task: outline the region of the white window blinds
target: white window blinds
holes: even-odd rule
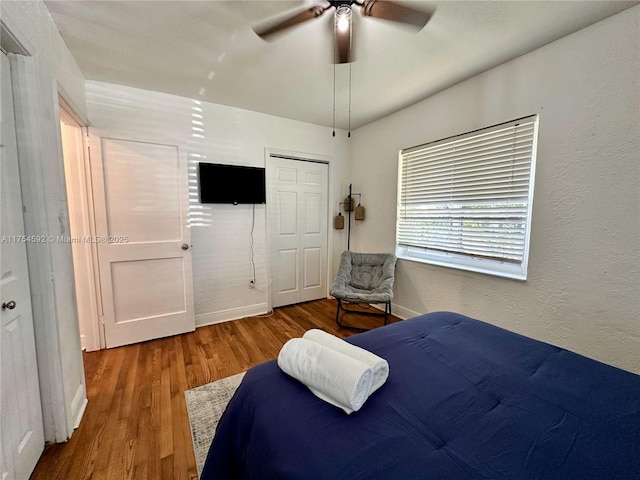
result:
[[[400,157],[397,239],[399,249],[405,253],[422,249],[440,253],[440,257],[449,254],[521,265],[526,264],[530,209],[532,195],[536,130],[536,116],[532,116],[424,145],[403,150]]]

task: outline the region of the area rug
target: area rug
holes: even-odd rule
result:
[[[200,477],[209,448],[219,421],[229,402],[239,385],[245,373],[245,372],[185,391],[186,404],[190,423],[193,445],[198,473]]]

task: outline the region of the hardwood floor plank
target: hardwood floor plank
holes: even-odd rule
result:
[[[172,389],[171,374],[169,356],[169,348],[163,350],[163,359],[160,396],[160,425],[159,448],[159,455],[161,459],[171,456],[174,450],[172,425],[171,421],[173,414],[171,406],[171,399]],[[175,355],[172,357],[175,359]]]
[[[177,480],[198,480],[184,395],[186,390],[244,371],[255,365],[276,358],[281,347],[289,339],[302,336],[307,329],[318,328],[343,338],[356,333],[339,327],[335,323],[336,302],[332,300],[320,300],[278,308],[270,315],[246,318],[199,328],[194,332],[133,345],[83,354],[89,402],[80,425],[68,442],[47,447],[32,475],[31,480],[118,480],[122,479]],[[362,320],[350,315],[349,321],[382,325],[382,318]],[[392,316],[391,322],[399,320]]]

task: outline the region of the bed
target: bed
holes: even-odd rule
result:
[[[373,352],[389,361],[390,373],[387,382],[369,398],[360,411],[349,415],[315,397],[305,386],[282,372],[274,360],[249,369],[220,421],[201,478],[205,480],[242,479],[377,479],[470,480],[474,479],[607,480],[640,480],[640,376],[461,315],[447,312],[435,312],[350,337],[348,341]]]

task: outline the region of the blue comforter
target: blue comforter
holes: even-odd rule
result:
[[[305,386],[283,373],[273,361],[250,368],[220,421],[201,479],[210,480],[239,479],[294,479],[469,480],[473,479],[534,480],[640,480],[640,377],[567,351],[458,314],[439,312],[418,317],[351,337],[347,340],[388,360],[391,372],[385,385],[371,396],[359,412],[349,415],[317,398]]]

